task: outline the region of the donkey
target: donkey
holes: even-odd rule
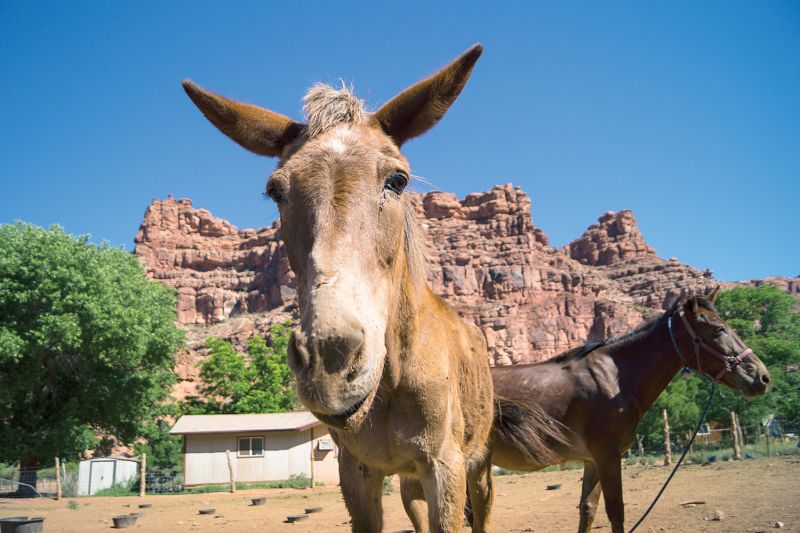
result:
[[[621,476],[621,453],[632,445],[640,419],[683,365],[707,375],[748,397],[766,394],[770,379],[767,368],[722,319],[713,305],[718,288],[708,297],[681,298],[661,316],[622,336],[588,344],[541,363],[492,368],[496,397],[527,398],[528,407],[520,409],[519,405],[499,406],[491,443],[494,464],[514,470],[533,471],[569,460],[584,461],[584,470],[578,532],[590,532],[601,490],[613,533],[623,533],[624,512]],[[562,430],[560,435],[553,433],[559,425]]]
[[[288,258],[297,280],[300,322],[288,345],[289,364],[296,375],[298,398],[317,418],[332,428],[332,435],[341,448],[339,464],[342,491],[354,532],[376,532],[382,529],[381,485],[385,476],[399,473],[403,503],[417,531],[460,532],[466,487],[476,506],[474,531],[489,531],[489,516],[492,499],[488,442],[493,416],[493,397],[486,342],[477,326],[464,322],[446,303],[433,294],[426,281],[425,261],[409,194],[403,194],[412,172],[399,147],[436,125],[461,92],[483,50],[477,44],[439,72],[405,90],[371,115],[349,89],[317,84],[305,95],[306,124],[257,106],[235,102],[184,81],[183,86],[190,99],[219,130],[249,151],[281,159],[266,186],[266,193],[277,205]]]

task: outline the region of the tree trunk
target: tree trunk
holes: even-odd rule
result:
[[[672,460],[671,441],[670,443],[669,431],[670,431],[668,419],[668,414],[666,409],[663,409],[662,413],[663,421],[664,440],[665,450],[664,465],[667,466],[671,464]]]
[[[33,497],[37,496],[36,485],[37,487],[39,460],[20,460],[19,483],[15,496],[18,497]]]

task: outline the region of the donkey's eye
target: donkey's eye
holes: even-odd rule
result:
[[[719,326],[715,327],[715,333],[719,334],[723,334],[726,333],[726,329],[722,326]]]
[[[266,190],[266,195],[270,197],[277,205],[284,200],[284,194],[282,190],[277,186],[273,184],[269,184]]]
[[[403,173],[399,172],[395,172],[386,178],[384,188],[389,190],[399,195],[403,192],[408,183],[408,177]]]

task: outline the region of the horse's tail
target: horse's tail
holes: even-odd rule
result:
[[[545,466],[561,462],[559,455],[555,450],[556,445],[568,445],[567,428],[562,424],[548,415],[537,402],[526,398],[513,398],[499,395],[495,391],[494,404],[494,419],[492,431],[492,440],[496,441],[500,440],[517,451],[530,464]]]

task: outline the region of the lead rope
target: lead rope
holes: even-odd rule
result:
[[[716,382],[709,378],[712,383],[711,390],[697,425],[689,441],[685,447],[679,459],[672,470],[669,476],[648,508],[629,531],[629,533],[633,533],[646,518],[653,509],[677,471],[693,443],[697,434],[705,420],[705,418],[709,409],[716,390]],[[677,345],[672,329],[672,315],[668,319],[668,330],[674,347],[681,359],[685,361]]]

